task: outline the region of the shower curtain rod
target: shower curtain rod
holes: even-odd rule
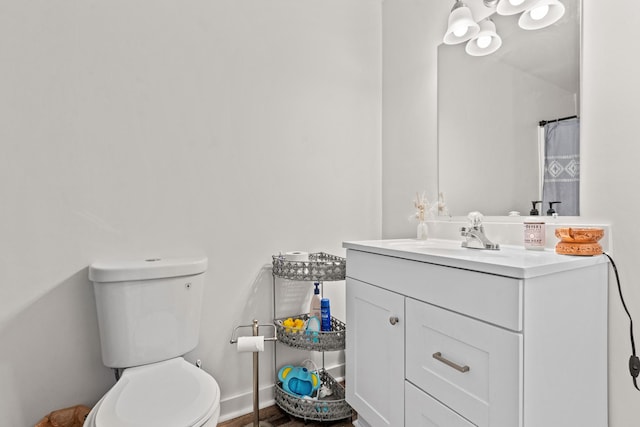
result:
[[[571,119],[575,118],[579,118],[578,117],[577,115],[572,115],[574,116],[571,116],[560,118],[553,120],[547,120],[549,121],[544,120],[539,122],[539,126],[542,127],[549,123],[557,122]]]

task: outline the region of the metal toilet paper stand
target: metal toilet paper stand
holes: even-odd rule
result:
[[[253,351],[253,409],[254,419],[252,423],[246,425],[245,427],[272,427],[272,424],[259,420],[259,366],[258,351]],[[252,336],[256,337],[259,336],[259,327],[270,327],[274,329],[274,337],[265,337],[263,341],[276,341],[277,337],[275,325],[271,324],[258,324],[258,320],[254,319],[251,325],[241,325],[234,328],[230,342],[231,344],[235,344],[238,342],[237,331],[242,328],[252,328]]]

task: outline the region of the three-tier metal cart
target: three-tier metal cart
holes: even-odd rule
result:
[[[297,397],[285,391],[280,381],[276,381],[275,394],[275,400],[278,406],[287,413],[305,420],[326,421],[334,421],[352,417],[353,411],[346,401],[344,387],[339,383],[325,370],[324,361],[324,352],[344,350],[345,346],[346,324],[332,316],[331,321],[332,330],[309,333],[307,331],[284,326],[285,318],[275,318],[274,322],[279,342],[289,347],[302,350],[322,352],[322,368],[318,370],[318,375],[323,386],[332,391],[329,396],[312,399]],[[346,259],[325,253],[320,252],[309,254],[309,261],[288,261],[284,255],[273,255],[273,313],[277,315],[276,280],[283,280],[313,282],[319,282],[322,290],[323,281],[336,281],[345,280],[346,272]],[[302,313],[291,317],[308,321],[309,313]],[[277,350],[276,349],[275,364],[276,374],[278,371]]]

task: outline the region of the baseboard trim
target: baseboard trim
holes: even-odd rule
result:
[[[240,417],[253,412],[253,391],[240,394],[221,400],[220,405],[220,413],[219,422],[223,422],[229,420]],[[274,394],[274,384],[259,388],[259,408],[261,409],[275,405]]]

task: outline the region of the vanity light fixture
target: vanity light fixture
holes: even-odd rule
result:
[[[448,19],[448,27],[443,42],[450,45],[457,44],[467,41],[476,36],[480,30],[479,26],[475,21],[469,8],[460,0],[456,0]]]
[[[479,24],[475,22],[470,9],[460,0],[456,0],[449,16],[447,30],[443,40],[445,44],[452,45],[467,42],[465,50],[471,56],[485,56],[498,50],[502,44],[502,39],[497,33],[495,23],[489,18],[482,19]],[[527,30],[537,30],[551,25],[558,21],[565,13],[565,6],[558,0],[483,0],[484,6],[490,9],[495,8],[495,12],[500,15],[514,15],[521,13],[518,23],[521,28]]]
[[[525,11],[520,17],[518,23],[520,27],[526,30],[537,30],[551,25],[559,20],[565,14],[565,6],[558,0],[538,0],[533,6]]]
[[[467,42],[465,49],[466,53],[472,56],[484,56],[495,52],[502,46],[502,39],[497,33],[495,23],[490,18],[486,18],[479,23],[480,30],[477,36]]]

